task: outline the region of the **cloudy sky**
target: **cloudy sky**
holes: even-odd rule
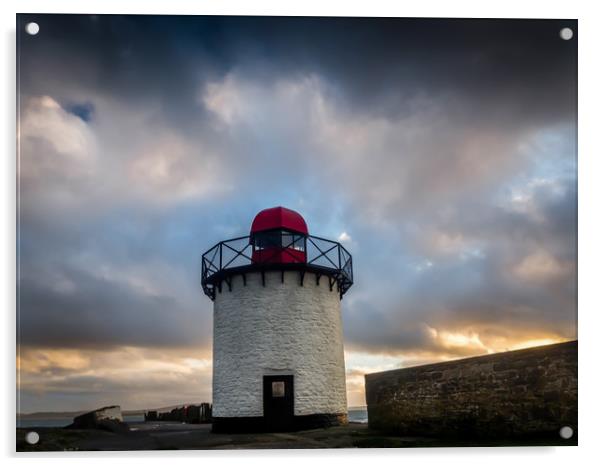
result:
[[[559,30],[568,26],[576,32],[576,21],[534,20],[450,20],[21,15],[18,20],[19,122],[19,411],[78,410],[119,403],[125,410],[211,400],[212,302],[199,290],[200,254],[220,240],[247,234],[255,213],[279,204],[300,211],[314,234],[340,240],[354,256],[355,284],[342,300],[349,405],[364,405],[363,373],[576,339],[576,39],[561,40]],[[33,19],[41,25],[38,36],[26,36],[22,26]]]

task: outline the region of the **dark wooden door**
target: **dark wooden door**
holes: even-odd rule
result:
[[[284,431],[289,430],[293,427],[294,413],[294,387],[292,375],[274,375],[272,376],[264,376],[263,381],[263,394],[264,416],[266,427],[269,431]]]

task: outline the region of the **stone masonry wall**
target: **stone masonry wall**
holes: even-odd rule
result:
[[[248,417],[263,416],[263,375],[294,375],[294,414],[298,416],[316,414],[338,414],[347,412],[343,342],[339,293],[335,285],[331,292],[327,277],[322,277],[318,286],[314,273],[306,273],[302,287],[298,272],[287,271],[282,284],[281,272],[266,272],[264,287],[259,272],[247,274],[246,287],[241,276],[233,276],[232,291],[224,284],[221,293],[217,293],[214,305],[213,417]]]
[[[577,341],[563,343],[421,366],[365,375],[369,427],[405,435],[454,435],[488,437],[551,433],[557,433],[561,427],[568,425],[577,431]]]

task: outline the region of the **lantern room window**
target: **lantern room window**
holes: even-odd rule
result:
[[[254,246],[256,250],[288,248],[303,252],[305,251],[305,236],[300,234],[293,233],[283,230],[268,231],[255,233],[254,238]]]
[[[282,237],[282,247],[291,248],[301,252],[305,251],[305,236],[293,233],[283,232]]]

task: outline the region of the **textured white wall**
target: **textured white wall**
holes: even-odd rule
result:
[[[294,374],[294,415],[347,413],[342,329],[339,294],[335,285],[330,292],[327,277],[322,277],[318,287],[313,273],[306,273],[303,286],[299,286],[299,272],[285,272],[284,283],[281,283],[281,272],[266,272],[266,287],[262,286],[260,273],[247,274],[247,286],[245,287],[241,276],[234,276],[231,292],[224,282],[221,295],[218,291],[214,302],[213,369],[213,417],[236,417],[263,416],[263,376],[273,374]]]

